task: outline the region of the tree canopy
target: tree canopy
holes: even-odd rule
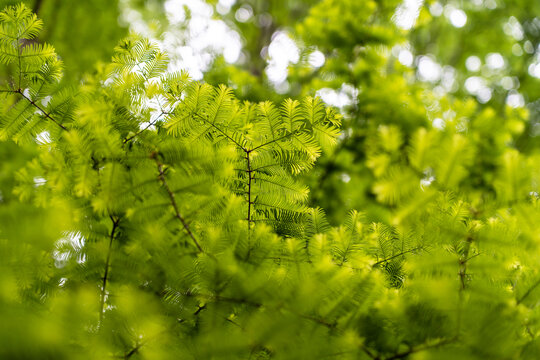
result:
[[[0,358],[11,359],[499,359],[538,359],[540,355],[540,197],[540,102],[540,3],[526,0],[424,1],[326,0],[227,0],[17,1],[0,1]]]

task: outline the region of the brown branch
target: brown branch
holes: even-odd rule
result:
[[[466,273],[467,269],[467,265],[470,249],[473,239],[469,234],[466,238],[466,247],[464,252],[462,256],[460,257],[459,262],[459,274],[461,286],[460,291],[461,291],[465,290],[466,286],[466,279],[467,275]]]
[[[123,140],[123,144],[125,144],[133,139],[149,128],[150,126],[154,125],[160,120],[162,116],[168,114],[167,112],[163,112],[162,110],[161,114],[153,121],[151,123],[150,121],[148,125],[138,131],[138,132],[131,136],[126,138]]]
[[[421,250],[424,248],[421,246],[413,248],[407,250],[400,253],[381,260],[373,264],[372,267],[375,267],[383,263],[391,260],[398,257],[408,253],[410,253],[417,250]]]
[[[99,324],[101,325],[103,318],[105,299],[106,293],[106,289],[108,278],[110,264],[110,260],[112,251],[112,245],[117,227],[118,227],[119,219],[115,219],[111,215],[111,220],[113,224],[111,232],[109,238],[109,244],[106,258],[104,275],[102,281],[101,293],[100,300],[100,311]]]
[[[157,153],[153,153],[151,156],[156,162],[159,174],[158,178],[162,184],[168,194],[170,201],[175,213],[175,217],[180,221],[184,229],[193,242],[197,248],[201,253],[205,253],[201,246],[194,235],[189,226],[189,225],[181,214],[178,207],[175,197],[175,195],[170,188],[167,183],[163,169],[163,164],[159,161],[157,157]]]
[[[253,151],[268,145],[282,140],[289,137],[297,134],[298,132],[299,131],[295,131],[278,138],[259,145],[251,149],[250,151]]]
[[[252,203],[251,199],[252,181],[253,177],[252,176],[251,164],[250,159],[250,151],[247,151],[246,154],[247,163],[248,183],[248,187],[247,191],[248,199],[247,219],[248,225],[248,232],[251,228],[251,207]]]
[[[22,90],[23,89],[18,89],[13,91],[13,93],[16,93],[20,95],[25,99],[30,102],[31,106],[32,105],[40,111],[43,115],[61,128],[66,131],[68,130],[67,128],[57,121],[48,113],[44,110],[30,98],[25,95]]]
[[[229,135],[223,130],[221,129],[213,123],[209,121],[203,116],[197,113],[192,114],[200,118],[201,120],[210,125],[217,130],[224,136],[229,140],[233,142],[236,145],[242,150],[247,153],[247,149],[239,143]]]
[[[443,339],[435,343],[431,344],[427,344],[421,345],[417,347],[411,347],[410,349],[403,352],[397,353],[388,357],[384,358],[386,360],[393,360],[406,358],[411,354],[442,346],[450,344],[456,341],[456,337],[455,337],[447,339]]]
[[[538,279],[520,298],[516,300],[516,304],[518,305],[524,301],[532,292],[532,291],[540,285],[540,279]]]
[[[125,359],[129,359],[130,358],[138,352],[140,348],[145,344],[142,343],[137,345],[133,348],[127,353],[125,355],[123,358]]]

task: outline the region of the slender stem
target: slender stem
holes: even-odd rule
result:
[[[408,350],[405,351],[400,353],[397,353],[389,357],[386,357],[385,360],[391,360],[407,358],[412,354],[415,353],[442,346],[450,344],[456,341],[456,337],[455,337],[447,339],[443,339],[437,342],[430,344],[421,345],[417,347],[413,347]]]
[[[365,345],[361,345],[361,347],[360,347],[365,354],[372,359],[377,360],[380,358],[374,354],[373,351],[366,346]]]
[[[337,325],[336,323],[332,323],[322,318],[317,317],[309,315],[293,312],[298,317],[312,321],[330,329],[335,329]]]
[[[104,275],[102,281],[101,293],[100,300],[100,311],[99,324],[101,324],[103,319],[105,301],[106,293],[106,289],[108,278],[110,264],[110,260],[112,251],[112,245],[117,227],[118,227],[119,219],[115,219],[111,215],[111,220],[113,224],[109,239],[109,244],[106,258]]]
[[[209,121],[201,115],[197,113],[195,113],[193,114],[201,119],[201,120],[215,128],[217,130],[224,136],[229,140],[231,141],[246,153],[247,149],[217,126],[213,123]]]
[[[464,252],[459,261],[459,267],[460,265],[459,273],[461,286],[460,291],[461,291],[465,290],[466,286],[466,277],[467,265],[471,244],[473,240],[471,236],[467,236],[466,241],[466,245]]]
[[[250,230],[251,226],[250,226],[252,221],[251,218],[251,207],[252,203],[251,199],[252,179],[253,179],[252,174],[250,158],[250,151],[247,151],[246,154],[247,163],[248,183],[248,192],[247,190],[248,200],[247,218],[248,226],[248,231]]]
[[[273,140],[267,142],[259,145],[250,150],[251,151],[253,151],[268,145],[282,140],[291,136],[293,136],[297,134],[297,131],[295,131]]]
[[[467,263],[469,259],[469,255],[471,244],[473,240],[472,236],[467,234],[465,249],[463,253],[458,262],[459,266],[459,271],[458,273],[460,281],[459,295],[459,299],[457,317],[457,333],[459,334],[462,324],[462,316],[464,301],[464,291],[466,290],[467,270]]]
[[[28,101],[36,108],[46,117],[61,128],[66,131],[68,130],[68,129],[57,121],[48,113],[44,110],[30,98],[25,95],[22,90],[23,89],[19,89],[12,91],[19,94]]]
[[[401,256],[405,254],[410,253],[414,251],[423,249],[423,247],[421,246],[417,246],[419,247],[412,248],[408,250],[400,252],[400,253],[381,260],[373,264],[372,267],[375,267],[383,263],[393,259]]]
[[[252,203],[251,198],[252,182],[253,178],[252,174],[253,170],[251,168],[251,162],[250,153],[254,150],[249,150],[244,147],[238,142],[214,124],[210,122],[202,116],[198,114],[195,114],[205,122],[209,124],[217,130],[224,136],[240,148],[246,155],[247,167],[246,171],[248,175],[248,191],[247,189],[248,201],[247,216],[248,232],[250,231],[252,222],[251,217],[251,207]]]
[[[22,81],[22,59],[21,61],[22,49],[21,42],[19,36],[17,36],[17,51],[18,67],[19,77],[17,86],[20,89]]]
[[[161,110],[161,114],[152,122],[151,122],[145,127],[130,137],[124,139],[123,144],[124,144],[141,134],[142,132],[146,130],[151,126],[158,122],[161,117],[167,113],[163,108],[158,98],[157,102],[160,109]],[[146,81],[148,82],[149,80],[147,76],[141,68],[140,63],[136,63],[135,65],[145,80]],[[131,49],[129,52],[131,56],[135,58],[134,54],[133,56]]]
[[[519,304],[523,302],[532,292],[532,291],[540,285],[540,279],[539,279],[521,296],[518,300],[517,298],[516,304]]]
[[[243,152],[249,151],[237,141],[229,135],[223,130],[217,126],[212,122],[208,121],[205,117],[201,115],[194,111],[193,116],[196,116],[204,122],[210,125],[218,131],[229,140],[239,147]],[[181,99],[177,98],[175,98],[179,101],[183,101]]]
[[[124,144],[128,142],[139,135],[146,130],[151,126],[156,124],[160,119],[163,115],[168,114],[162,110],[161,114],[153,121],[151,122],[145,127],[139,130],[138,132],[131,136],[123,140],[123,142]]]
[[[157,154],[153,153],[152,156],[156,162],[159,174],[158,178],[167,192],[175,213],[175,217],[180,221],[184,229],[195,245],[199,251],[199,252],[204,253],[204,251],[196,238],[190,228],[189,225],[181,214],[178,207],[175,197],[175,195],[170,188],[167,183],[163,169],[163,165],[157,158]]]

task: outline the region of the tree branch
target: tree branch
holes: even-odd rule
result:
[[[105,269],[103,278],[102,283],[100,301],[100,311],[99,324],[101,325],[103,318],[105,299],[106,293],[106,289],[108,278],[110,261],[112,250],[112,245],[117,227],[118,227],[119,219],[115,219],[111,215],[111,220],[113,224],[109,239],[109,243],[106,260],[105,265]]]
[[[411,354],[442,346],[455,342],[456,338],[454,336],[453,338],[447,339],[443,339],[437,342],[431,344],[427,344],[421,345],[417,347],[411,347],[410,349],[400,353],[397,353],[391,356],[385,358],[385,360],[393,360],[406,358]]]
[[[160,119],[163,115],[167,114],[167,112],[162,111],[161,113],[154,121],[150,122],[149,123],[147,126],[139,130],[138,132],[131,136],[126,138],[123,140],[123,144],[125,144],[133,139],[149,128],[151,126],[156,124]]]
[[[516,304],[518,305],[524,301],[532,292],[532,291],[540,285],[540,279],[538,279],[520,298],[516,300]]]
[[[289,137],[297,134],[298,132],[299,131],[295,131],[278,138],[259,145],[251,149],[250,151],[253,151],[268,145],[282,140]]]
[[[466,281],[467,275],[466,273],[467,269],[467,265],[469,254],[470,249],[473,239],[469,234],[466,238],[466,246],[463,254],[460,258],[458,263],[459,263],[459,274],[461,286],[460,291],[461,291],[465,290],[466,286]]]
[[[246,152],[247,165],[248,181],[248,187],[247,191],[248,199],[247,220],[248,224],[248,233],[251,228],[251,207],[252,203],[251,199],[252,181],[253,177],[252,176],[251,164],[250,159],[250,151]]]
[[[408,253],[410,253],[417,250],[421,250],[424,248],[421,246],[413,248],[410,249],[397,254],[381,260],[373,264],[372,267],[375,267],[383,263],[391,260],[398,257]]]
[[[247,149],[230,136],[217,126],[213,123],[209,121],[201,115],[197,113],[194,113],[192,114],[200,118],[201,120],[215,128],[217,130],[224,136],[229,140],[233,142],[236,145],[242,150],[246,153]]]
[[[153,153],[151,156],[156,162],[159,174],[158,178],[161,182],[165,189],[169,197],[171,203],[173,207],[175,213],[175,217],[180,221],[184,229],[193,242],[197,248],[201,253],[205,253],[198,241],[191,230],[188,223],[186,222],[184,218],[181,214],[179,210],[178,206],[176,202],[175,195],[170,188],[167,183],[163,169],[163,164],[159,161],[157,157],[157,153]]]
[[[65,131],[69,130],[68,129],[57,121],[48,113],[44,110],[30,98],[25,95],[22,90],[23,89],[18,89],[11,92],[16,93],[20,95],[25,99],[30,102],[31,106],[32,105],[40,111],[43,115]]]

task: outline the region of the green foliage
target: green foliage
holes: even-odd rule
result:
[[[484,105],[456,94],[438,98],[427,86],[411,82],[387,49],[403,40],[404,34],[389,24],[397,2],[323,0],[308,9],[309,2],[295,1],[289,4],[306,16],[297,31],[328,55],[318,75],[291,72],[304,88],[337,87],[346,82],[358,91],[352,106],[343,109],[344,118],[315,96],[296,100],[250,102],[236,95],[231,87],[192,81],[186,72],[168,72],[168,55],[149,39],[133,34],[119,42],[109,63],[100,65],[77,86],[62,85],[63,65],[52,46],[38,41],[42,22],[24,5],[6,7],[0,14],[0,61],[8,77],[0,85],[0,169],[0,315],[2,319],[0,359],[86,359],[90,358],[193,359],[401,359],[483,359],[538,358],[540,276],[538,216],[539,155],[535,145],[520,148],[530,115],[525,109]],[[268,5],[276,23],[291,24],[290,13]],[[269,89],[263,80],[258,86],[257,99]],[[444,129],[430,125],[435,117],[445,122]],[[308,181],[316,192],[310,199]]]

